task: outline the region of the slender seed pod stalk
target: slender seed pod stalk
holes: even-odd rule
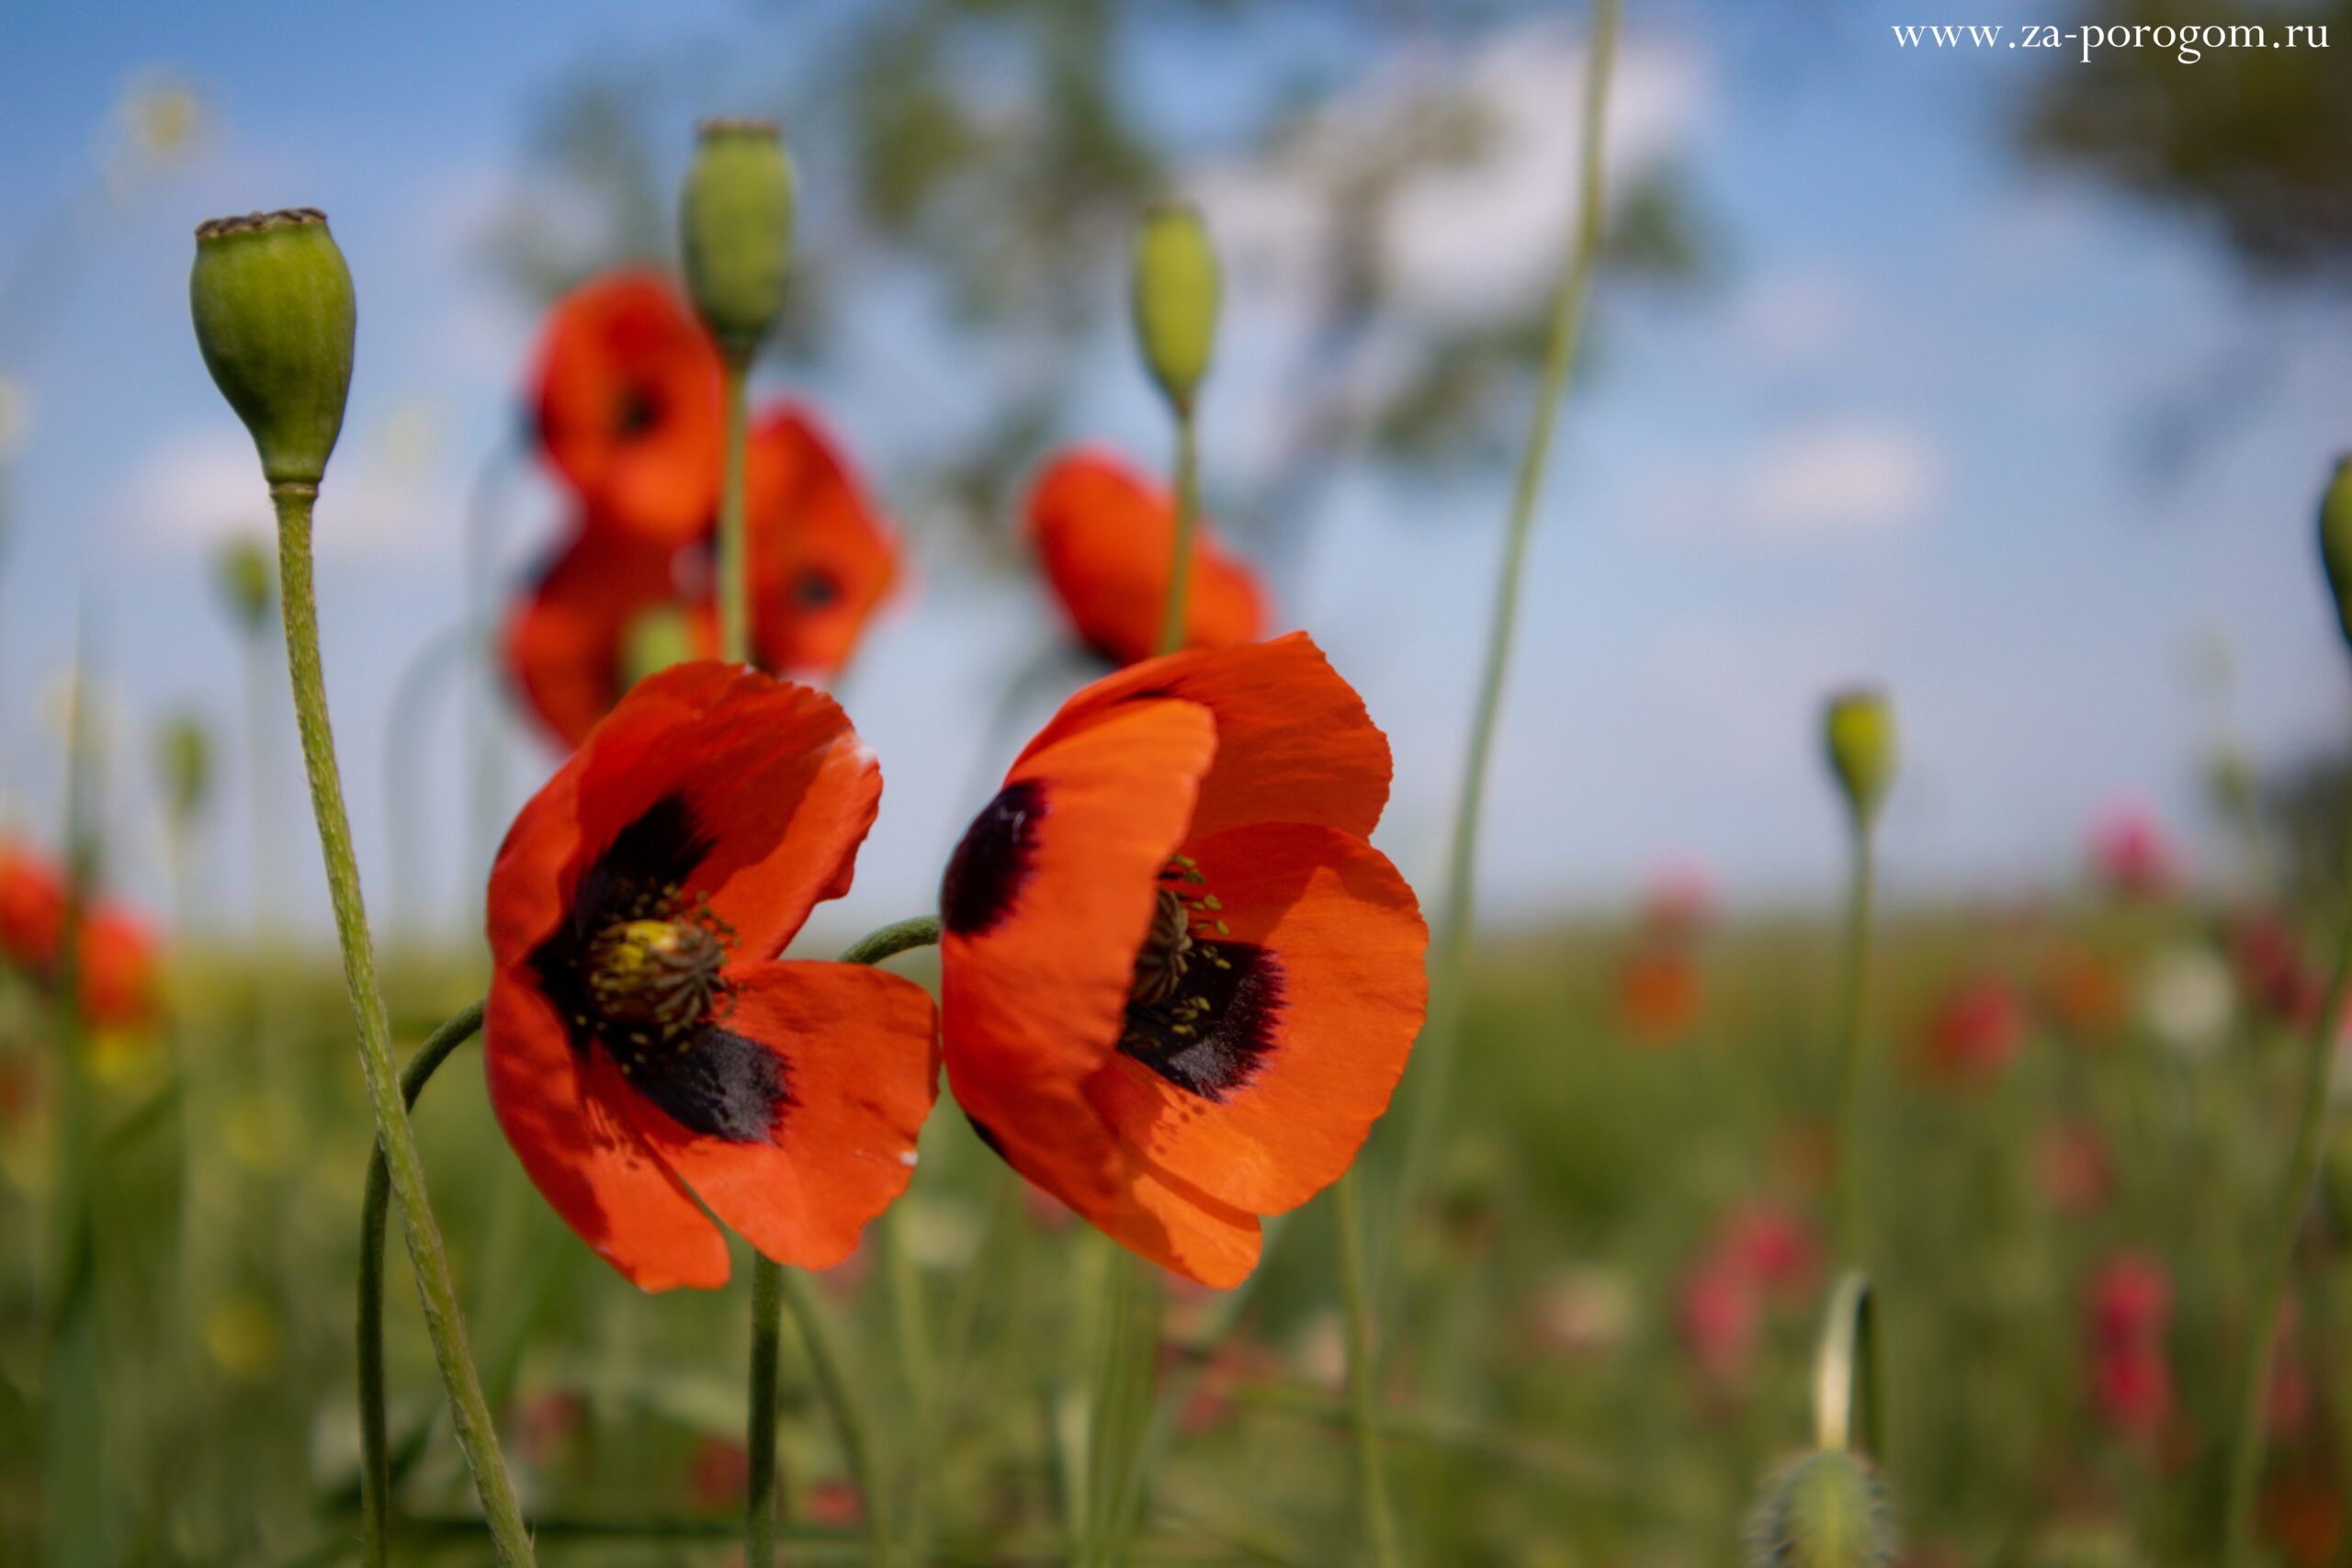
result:
[[[697,151],[686,176],[681,206],[681,234],[684,268],[696,309],[731,363],[745,365],[781,313],[789,260],[795,189],[793,171],[775,124],[763,119],[710,118],[699,125]]]
[[[697,656],[691,619],[684,611],[672,604],[647,611],[630,622],[624,635],[621,667],[623,680],[630,686],[645,678]]]
[[[197,229],[197,254],[190,278],[191,309],[199,347],[216,385],[252,434],[270,486],[317,486],[340,433],[353,364],[356,306],[351,276],[322,211],[302,208],[209,220]]]
[[[1889,1491],[1878,1472],[1866,1461],[1847,1450],[1821,1450],[1791,1461],[1768,1476],[1749,1517],[1743,1561],[1747,1568],[1892,1568],[1899,1550]]]
[[[1137,337],[1148,369],[1170,402],[1181,411],[1190,407],[1211,363],[1219,307],[1220,277],[1216,255],[1198,209],[1190,204],[1163,203],[1148,209],[1136,245],[1132,300]]]

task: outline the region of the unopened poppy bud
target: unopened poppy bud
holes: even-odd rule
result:
[[[224,544],[216,558],[216,578],[232,615],[247,635],[259,635],[272,608],[276,591],[275,570],[270,552],[255,539],[240,537]]]
[[[739,364],[748,359],[781,312],[788,266],[794,205],[794,176],[775,124],[759,119],[711,118],[700,124],[698,147],[685,181],[680,212],[684,265],[696,310],[725,352]]]
[[[686,612],[675,606],[659,606],[639,615],[628,624],[624,634],[621,664],[623,680],[628,687],[650,675],[696,657],[693,626]]]
[[[216,384],[251,433],[271,486],[316,489],[341,429],[353,365],[356,307],[350,273],[322,213],[312,208],[213,220],[198,226],[190,285],[191,308],[199,347]]]
[[[1147,367],[1167,397],[1180,409],[1189,408],[1211,361],[1218,311],[1220,283],[1217,261],[1200,212],[1189,204],[1166,203],[1148,209],[1136,242],[1133,283],[1133,306],[1137,334]]]
[[[201,809],[209,793],[211,764],[209,737],[199,720],[189,715],[179,715],[166,723],[159,737],[159,761],[174,819],[184,822],[193,818]]]
[[[1746,1568],[1891,1568],[1899,1549],[1886,1487],[1876,1471],[1859,1456],[1842,1450],[1822,1450],[1793,1460],[1769,1475],[1747,1521]]]
[[[1858,689],[1833,696],[1826,711],[1824,734],[1827,759],[1858,820],[1871,821],[1892,784],[1897,762],[1897,734],[1891,705],[1882,693]]]
[[[2347,640],[2352,640],[2352,454],[2339,460],[2332,479],[2323,497],[2320,517],[2320,542],[2325,573]]]

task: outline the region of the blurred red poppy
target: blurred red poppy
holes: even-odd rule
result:
[[[844,895],[880,796],[880,771],[838,706],[822,694],[706,660],[673,667],[640,682],[517,817],[491,874],[488,917],[493,965],[484,1043],[492,1107],[526,1171],[559,1215],[614,1267],[646,1290],[722,1284],[729,1274],[728,1247],[704,1206],[775,1261],[814,1269],[837,1263],[910,1179],[918,1132],[936,1093],[936,1015],[922,987],[865,965],[775,960],[817,902]]]
[[[55,961],[62,924],[65,890],[62,872],[45,857],[19,841],[0,838],[0,954],[34,972],[46,972]]]
[[[897,542],[837,447],[806,411],[785,406],[763,417],[750,440],[746,459],[746,538],[755,660],[773,674],[831,676],[847,662],[868,617],[886,595],[897,574]],[[575,748],[628,688],[629,638],[642,618],[667,612],[681,617],[690,655],[715,656],[719,637],[713,592],[715,516],[706,516],[702,531],[683,549],[586,520],[510,609],[501,645],[509,677],[553,739]]]
[[[676,546],[686,544],[703,530],[718,500],[724,432],[720,360],[715,345],[685,304],[657,274],[632,271],[611,274],[581,286],[555,305],[543,341],[537,381],[538,434],[549,461],[582,499],[596,528],[633,534],[645,543]]]
[[[2110,965],[2087,949],[2070,944],[2054,948],[2042,962],[2038,976],[2038,998],[2052,1022],[2075,1043],[2087,1045],[2102,1044],[2111,1038],[2126,1018],[2129,1003],[2125,984]]]
[[[1367,840],[1387,800],[1389,749],[1357,696],[1303,634],[1272,642],[1154,659],[1080,691],[1031,742],[955,851],[942,889],[946,1068],[959,1104],[1002,1158],[1133,1251],[1202,1283],[1228,1287],[1247,1275],[1260,1254],[1260,1216],[1295,1209],[1343,1173],[1393,1092],[1424,1015],[1426,930],[1411,889]]]
[[[1159,646],[1174,545],[1175,521],[1171,497],[1113,455],[1083,448],[1057,458],[1041,475],[1028,501],[1027,536],[1072,630],[1080,641],[1123,667],[1151,656]],[[1195,533],[1184,642],[1186,649],[1221,648],[1263,637],[1270,613],[1256,574],[1220,547],[1205,517]]]
[[[2151,1440],[2161,1434],[2173,1412],[2174,1382],[2165,1347],[2172,1294],[2167,1275],[2159,1262],[2128,1252],[2108,1259],[2094,1275],[2088,1286],[2086,1308],[2090,1388],[2100,1417],[2119,1432]]]
[[[134,1029],[153,1022],[158,1011],[157,940],[144,919],[119,906],[100,904],[83,923],[81,942],[76,954],[82,1010],[90,1023],[107,1028]]]
[[[1983,976],[1952,983],[1936,1001],[1928,1020],[1923,1043],[1925,1063],[1932,1075],[1950,1081],[1984,1081],[1997,1075],[2022,1045],[2026,1030],[2025,1010],[2014,991],[2004,980]]]
[[[1702,986],[1697,964],[1678,942],[1651,940],[1635,948],[1620,964],[1616,985],[1617,1010],[1622,1029],[1635,1042],[1648,1045],[1663,1045],[1687,1037],[1697,1023],[1702,1000]]]
[[[2179,870],[2171,840],[2160,818],[2145,804],[2126,800],[2109,807],[2095,820],[2090,834],[2090,860],[2096,875],[2110,891],[2126,897],[2158,897],[2170,892],[2178,879]]]

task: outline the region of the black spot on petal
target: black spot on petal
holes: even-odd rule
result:
[[[942,924],[951,933],[967,936],[984,934],[1003,918],[1034,870],[1035,833],[1046,810],[1045,793],[1036,781],[1020,781],[1007,786],[976,817],[952,855],[943,879],[941,899]]]
[[[712,1026],[673,1044],[655,1043],[634,1056],[625,1045],[614,1052],[633,1088],[678,1122],[695,1133],[733,1143],[752,1143],[768,1140],[781,1111],[795,1103],[786,1066],[779,1055],[754,1040]]]
[[[1273,1051],[1285,992],[1282,966],[1272,953],[1250,943],[1218,939],[1198,943],[1185,967],[1180,989],[1163,1001],[1130,1004],[1119,1049],[1176,1086],[1206,1100],[1218,1102],[1253,1079],[1262,1060]]]

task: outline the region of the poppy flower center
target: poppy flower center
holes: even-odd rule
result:
[[[1273,1048],[1274,1027],[1283,999],[1283,972],[1275,955],[1259,945],[1232,939],[1221,906],[1196,861],[1179,854],[1162,871],[1151,923],[1135,962],[1120,1050],[1178,1087],[1216,1101],[1253,1078],[1260,1060]]]
[[[699,906],[682,919],[636,918],[612,922],[590,943],[584,973],[589,994],[609,1036],[626,1043],[640,1059],[645,1049],[660,1043],[686,1048],[727,991],[722,973],[728,944],[726,928]]]
[[[622,389],[616,400],[614,412],[615,429],[624,438],[642,434],[659,423],[662,412],[661,402],[649,388],[641,384],[631,384]]]

